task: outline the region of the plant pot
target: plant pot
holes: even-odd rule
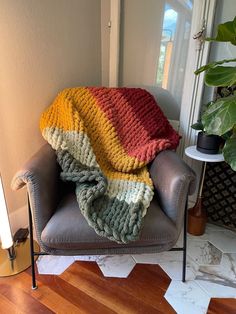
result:
[[[203,153],[208,154],[218,154],[220,145],[222,140],[221,141],[221,137],[217,135],[209,135],[203,132],[199,132],[198,134],[197,143],[197,150]]]

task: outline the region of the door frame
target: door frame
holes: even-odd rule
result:
[[[182,139],[180,147],[180,153],[184,158],[184,151],[185,147],[195,144],[197,132],[191,128],[191,125],[198,120],[202,104],[202,98],[204,90],[204,74],[196,76],[193,72],[197,69],[208,62],[208,58],[210,49],[210,42],[202,42],[201,36],[198,40],[194,40],[193,37],[195,35],[204,28],[204,36],[209,37],[212,35],[215,14],[216,0],[198,0],[194,2],[197,7],[193,9],[193,14],[189,48],[187,60],[181,107],[180,114],[180,134],[182,135]],[[185,160],[189,163],[189,159]]]
[[[121,13],[121,0],[110,0],[110,20],[109,24],[110,30],[110,35],[109,56],[109,87],[118,87],[119,81],[119,76],[120,54],[120,35]]]

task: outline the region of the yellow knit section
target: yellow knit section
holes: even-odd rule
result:
[[[64,92],[61,92],[50,107],[44,111],[41,117],[40,122],[40,127],[41,131],[49,127],[53,127],[67,131],[78,131],[76,132],[84,131],[84,126],[75,107],[73,105],[69,97],[65,97]],[[86,88],[81,88],[81,92],[86,91]]]
[[[42,133],[47,128],[55,128],[65,131],[75,131],[79,133],[86,133],[89,139],[98,163],[102,171],[107,178],[115,180],[116,179],[130,180],[145,183],[152,187],[153,185],[144,162],[141,162],[134,157],[128,156],[120,142],[115,129],[104,113],[96,102],[96,100],[87,88],[72,89],[67,89],[60,93],[52,105],[44,113],[41,118],[40,125]],[[133,170],[131,175],[126,172]]]
[[[153,184],[150,178],[149,173],[146,166],[140,169],[137,169],[135,172],[135,176],[133,172],[132,174],[115,171],[114,172],[114,168],[111,167],[107,161],[101,158],[97,157],[97,161],[102,171],[105,175],[108,178],[112,180],[119,179],[132,181],[141,182],[145,183],[151,187],[153,187]]]

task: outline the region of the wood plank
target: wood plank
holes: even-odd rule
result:
[[[143,300],[136,297],[128,292],[127,289],[120,285],[119,282],[115,283],[116,279],[114,278],[106,278],[101,275],[100,271],[95,263],[81,263],[82,267],[78,267],[78,263],[72,265],[59,277],[63,278],[63,279],[97,300],[101,303],[112,309],[118,313],[163,313],[167,314],[170,313],[174,313],[172,308],[169,304],[169,311],[164,311],[160,308],[161,302],[159,304],[159,309],[153,307],[152,302],[149,304],[145,303]],[[122,280],[127,282],[128,278],[122,279]],[[90,270],[94,267],[93,271]]]
[[[236,299],[232,298],[212,298],[209,305],[208,309],[207,314],[235,314],[236,312]]]
[[[68,301],[76,306],[80,311],[84,313],[95,314],[99,313],[106,314],[114,314],[115,312],[111,309],[100,303],[95,299],[89,296],[81,290],[76,288],[67,282],[62,279],[58,276],[44,275],[37,275],[37,280],[44,285],[50,286],[53,291],[60,295]]]
[[[0,294],[10,301],[19,309],[24,313],[30,313],[28,314],[35,313],[42,313],[49,314],[54,313],[54,312],[50,310],[45,306],[41,303],[36,300],[30,295],[16,286],[12,286],[12,281],[9,283],[2,283],[0,286]],[[2,312],[2,307],[1,310]]]
[[[60,295],[56,293],[49,287],[38,282],[38,290],[31,290],[31,279],[30,275],[24,272],[16,276],[10,277],[11,285],[16,289],[20,289],[29,295],[36,300],[37,300],[43,305],[51,311],[50,313],[57,313],[61,314],[70,313],[86,313],[79,309],[73,304],[68,301]]]
[[[107,280],[111,284],[118,286],[131,295],[141,300],[145,303],[159,310],[161,309],[164,313],[176,313],[164,297],[164,295],[171,281],[167,274],[157,265],[137,264],[127,278],[105,278],[98,267],[95,267],[95,264],[83,262],[77,262],[78,265],[85,268],[89,271],[99,276],[101,276],[101,280],[106,284]],[[144,291],[148,291],[148,293],[144,293]]]
[[[14,304],[4,296],[0,294],[0,309],[1,313],[19,314],[23,314],[23,312]]]

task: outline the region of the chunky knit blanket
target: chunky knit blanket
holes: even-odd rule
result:
[[[135,88],[111,88],[82,87],[67,89],[59,93],[52,105],[41,115],[40,126],[43,136],[56,152],[58,161],[62,169],[61,178],[65,181],[71,181],[75,183],[75,191],[80,210],[91,227],[99,234],[119,243],[124,243],[137,240],[139,236],[144,216],[153,196],[153,186],[146,166],[155,156],[159,152],[166,149],[175,149],[179,141],[179,136],[173,129],[151,95],[146,90]]]

